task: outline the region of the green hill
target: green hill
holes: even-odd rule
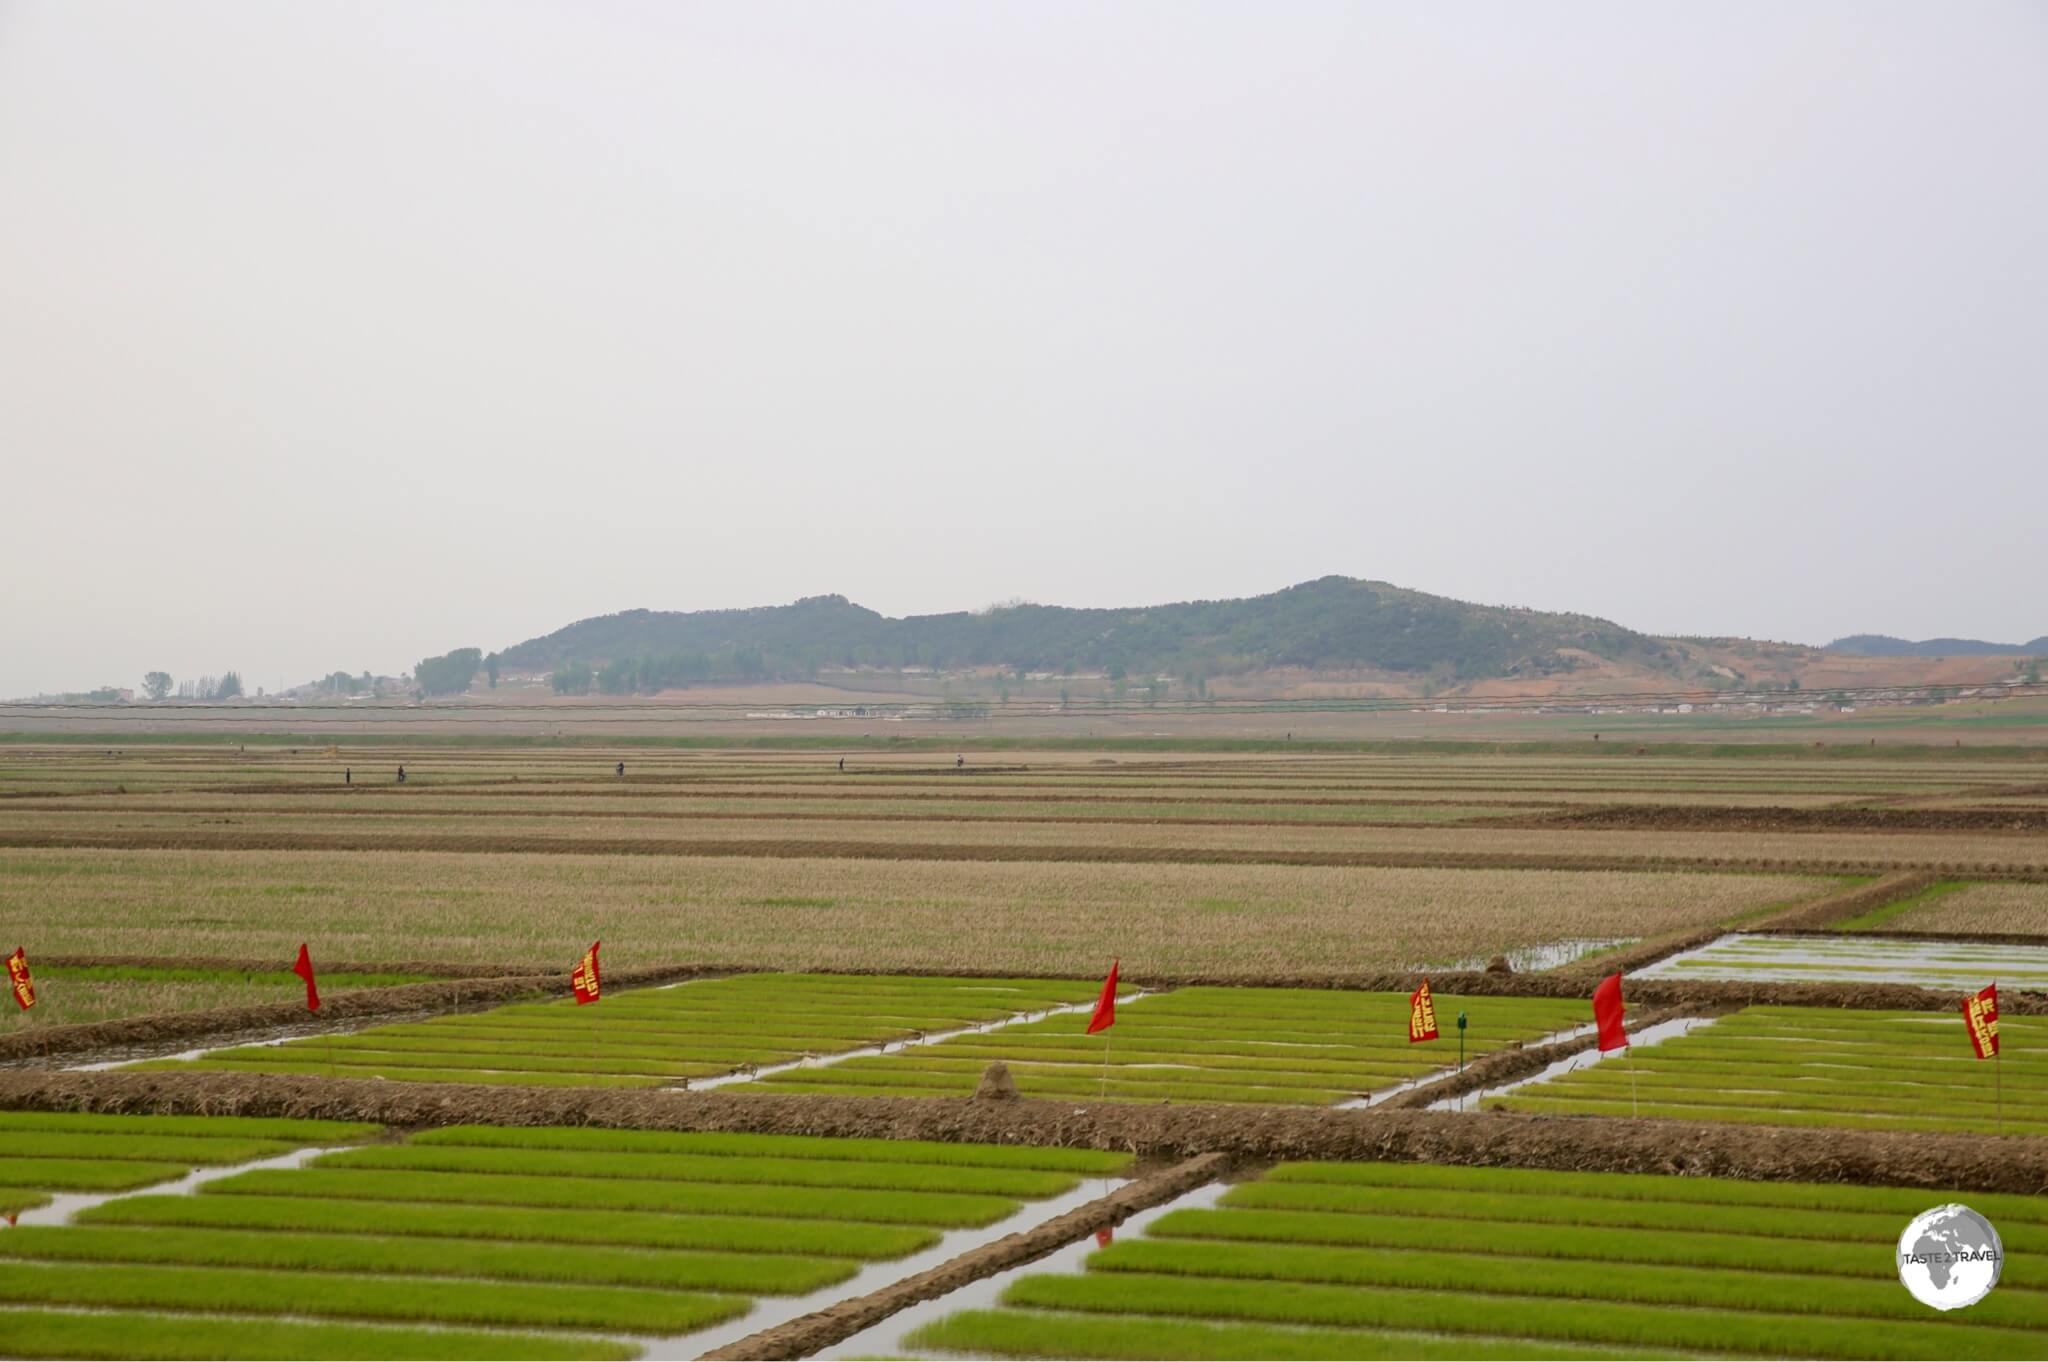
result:
[[[1322,670],[1368,668],[1461,680],[1552,675],[1589,665],[1584,655],[1675,671],[1684,659],[1664,642],[1594,617],[1475,605],[1381,583],[1331,576],[1258,597],[1109,609],[1013,604],[983,611],[889,618],[835,595],[811,597],[783,606],[700,612],[629,611],[585,620],[503,650],[496,660],[505,671],[557,670],[577,664],[610,669],[604,689],[651,689],[700,681],[810,676],[827,667],[999,667],[1020,671],[1215,675],[1284,667]]]

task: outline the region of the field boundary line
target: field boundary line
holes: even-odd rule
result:
[[[58,850],[433,852],[556,855],[625,855],[679,858],[806,859],[1012,863],[1250,865],[1357,868],[1691,871],[1745,873],[1874,874],[1921,870],[1976,880],[2048,880],[2048,862],[2012,860],[1985,864],[1755,857],[1427,851],[1416,852],[1113,846],[847,842],[841,841],[511,837],[480,834],[357,834],[302,832],[210,832],[144,829],[115,833],[0,831],[0,848]],[[2038,854],[2027,840],[2015,839],[2029,856]]]
[[[1217,1179],[1231,1162],[1223,1153],[1207,1153],[1128,1184],[1075,1209],[994,1242],[967,1250],[942,1264],[879,1289],[758,1332],[703,1355],[707,1362],[755,1362],[802,1358],[853,1336],[920,1302],[942,1296],[997,1273],[1040,1259],[1092,1233]]]
[[[1250,1162],[1378,1161],[1716,1176],[1762,1181],[1871,1184],[1926,1188],[1931,1196],[1968,1191],[2038,1194],[2048,1186],[2048,1137],[1752,1124],[1682,1119],[1567,1116],[1491,1111],[1481,1114],[1378,1108],[1348,1110],[1209,1103],[1164,1104],[1032,1099],[922,1098],[739,1092],[665,1093],[644,1089],[542,1089],[274,1075],[16,1070],[0,1072],[0,1109],[146,1114],[201,1114],[340,1119],[404,1128],[481,1124],[808,1135],[1097,1149],[1176,1161],[1211,1152]]]

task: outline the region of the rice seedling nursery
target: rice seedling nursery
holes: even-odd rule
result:
[[[0,747],[0,930],[34,990],[0,1032],[0,1352],[26,1357],[757,1357],[2024,1357],[2048,1352],[2048,997],[2048,823],[2037,761],[1968,751],[1347,749],[1215,751],[1180,743],[951,750],[438,741],[429,734]],[[1931,1310],[1901,1284],[1898,1243],[1909,1221],[1955,1201],[1997,1227],[1998,1285],[1967,1309]],[[1979,1059],[1963,999],[1998,984],[1997,1050]],[[1626,1010],[1613,1048],[1593,994],[1616,975]]]

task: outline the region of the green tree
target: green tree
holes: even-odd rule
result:
[[[445,655],[424,659],[416,665],[414,675],[417,688],[425,695],[459,694],[467,690],[481,664],[481,649],[470,647],[456,649]]]
[[[483,660],[487,676],[489,688],[495,689],[500,675],[500,664],[498,654],[494,651]]]
[[[244,693],[243,683],[237,672],[229,669],[220,679],[209,698],[216,700],[224,700],[243,697]]]
[[[146,694],[152,702],[162,701],[169,695],[174,687],[174,679],[167,673],[159,670],[147,672],[143,680],[143,687]]]
[[[569,662],[555,668],[550,681],[556,693],[580,695],[588,693],[593,684],[594,674],[588,663]]]

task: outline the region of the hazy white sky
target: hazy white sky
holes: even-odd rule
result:
[[[1001,597],[1100,605],[1254,593],[1334,571],[1477,600],[1596,612],[1640,629],[1820,640],[1858,630],[2023,639],[2048,631],[2042,562],[2048,497],[2048,7],[2038,3],[1303,3],[725,4],[0,0],[0,695],[240,668],[253,689],[343,669],[394,671],[450,646],[500,647],[595,612],[766,604],[833,590],[892,614],[978,607]]]

